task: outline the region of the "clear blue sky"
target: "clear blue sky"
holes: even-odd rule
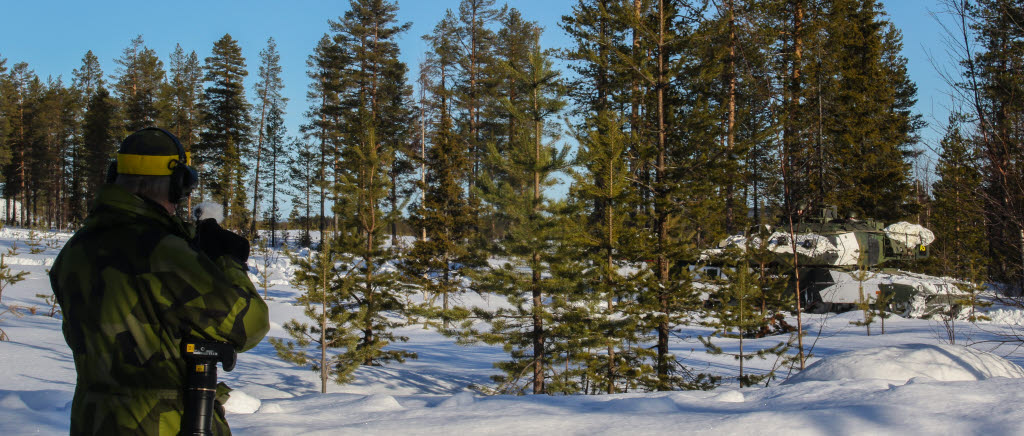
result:
[[[328,31],[327,20],[342,16],[349,2],[342,0],[267,0],[89,1],[5,0],[2,9],[5,13],[0,20],[0,57],[8,59],[8,66],[24,60],[41,77],[62,75],[69,81],[73,69],[78,68],[86,51],[93,50],[107,75],[115,71],[114,60],[136,35],[143,35],[147,46],[154,49],[165,62],[177,43],[187,51],[195,50],[201,59],[209,55],[213,42],[228,32],[240,43],[250,71],[248,87],[253,83],[260,50],[265,46],[267,38],[274,37],[280,50],[285,84],[285,96],[289,98],[287,125],[290,134],[295,134],[306,106],[305,95],[307,84],[305,61],[322,34]],[[940,135],[938,128],[946,121],[949,103],[947,88],[932,65],[931,55],[941,64],[948,64],[942,40],[941,28],[928,13],[940,9],[937,0],[889,0],[884,2],[891,19],[904,33],[904,54],[909,60],[909,72],[919,89],[918,110],[930,124],[923,135],[928,142],[936,142]],[[399,21],[411,21],[414,25],[400,40],[403,59],[414,73],[426,47],[420,37],[429,32],[449,8],[456,10],[459,0],[399,0]],[[539,22],[546,30],[541,43],[546,47],[564,47],[569,42],[557,26],[561,16],[570,12],[574,0],[515,0],[508,3],[521,11],[525,18]]]

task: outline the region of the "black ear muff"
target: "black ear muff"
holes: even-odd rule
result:
[[[195,170],[181,161],[172,169],[170,189],[168,199],[173,203],[179,203],[190,195],[198,180],[197,174]]]
[[[158,129],[174,141],[177,149],[179,159],[170,163],[171,167],[171,180],[168,198],[170,202],[176,204],[188,197],[198,181],[198,175],[194,168],[188,165],[188,159],[183,146],[176,136],[164,129]]]

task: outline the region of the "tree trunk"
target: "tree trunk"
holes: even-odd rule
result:
[[[259,187],[262,147],[264,136],[264,126],[265,122],[267,99],[266,88],[265,84],[263,94],[261,97],[261,108],[260,119],[258,125],[258,131],[256,157],[256,164],[253,185],[253,197],[252,220],[249,231],[251,239],[256,236],[256,223],[258,219],[258,211]]]
[[[783,177],[785,207],[787,214],[791,242],[793,249],[793,261],[797,318],[798,342],[798,353],[801,371],[805,366],[805,356],[802,338],[803,334],[802,325],[802,302],[800,289],[799,262],[797,254],[793,218],[795,211],[792,186],[794,175],[795,164],[793,155],[798,144],[798,116],[799,96],[801,84],[802,40],[803,0],[792,0],[793,12],[793,55],[791,60],[792,70],[786,95],[789,116],[786,125],[783,130],[783,159],[781,160]]]
[[[533,333],[534,365],[533,390],[534,394],[540,394],[545,392],[544,385],[544,371],[543,367],[544,353],[544,338],[543,319],[541,315],[543,308],[542,294],[540,289],[541,273],[538,269],[540,265],[540,253],[536,251],[533,255],[533,288],[532,292],[533,302]],[[535,163],[539,163],[541,159],[541,144],[542,124],[539,119],[534,119],[535,139]],[[534,213],[540,212],[540,172],[534,170]],[[534,107],[535,113],[539,114],[539,89],[534,87]]]
[[[730,162],[734,162],[733,153],[735,141],[736,95],[736,40],[734,6],[733,0],[727,0],[729,39],[729,57],[726,75],[726,84],[728,91],[727,149]],[[735,231],[735,192],[735,185],[731,176],[726,186],[726,200],[725,227],[727,234],[732,235]]]
[[[667,290],[669,286],[669,266],[667,254],[668,246],[668,211],[665,204],[668,200],[667,184],[671,182],[667,179],[665,122],[664,103],[665,74],[664,55],[664,33],[665,29],[664,0],[660,0],[658,6],[658,17],[659,25],[657,51],[658,72],[656,85],[658,120],[658,153],[655,171],[657,185],[655,195],[656,230],[658,241],[657,263],[658,267],[658,279],[661,286],[659,292],[660,320],[658,325],[657,364],[658,390],[669,390],[669,335],[670,331],[669,320],[669,297]]]

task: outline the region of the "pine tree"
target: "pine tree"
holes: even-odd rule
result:
[[[322,182],[316,167],[309,164],[316,161],[317,156],[316,147],[299,138],[293,138],[289,145],[290,149],[287,169],[289,193],[291,197],[292,212],[289,218],[290,222],[301,221],[302,231],[298,242],[300,247],[310,247],[312,242],[311,235],[311,210],[315,204],[314,188]]]
[[[508,153],[521,126],[513,113],[504,102],[506,98],[513,106],[522,104],[528,93],[526,86],[516,75],[510,73],[510,66],[522,70],[529,68],[530,56],[537,48],[541,30],[537,23],[524,19],[519,11],[512,7],[501,21],[502,26],[497,33],[494,49],[497,64],[488,74],[495,83],[495,93],[500,97],[493,100],[487,110],[490,118],[496,119],[495,133],[492,142],[496,144],[497,151],[504,155]],[[491,177],[501,177],[500,172],[494,172]]]
[[[257,96],[257,102],[254,108],[255,127],[257,134],[254,175],[253,180],[253,203],[251,216],[253,217],[249,230],[250,235],[256,236],[256,223],[258,215],[260,198],[260,172],[263,159],[265,134],[269,129],[267,118],[271,108],[283,113],[287,100],[280,94],[284,86],[281,78],[280,55],[277,51],[275,42],[273,38],[269,38],[265,49],[260,52],[259,80],[254,86]]]
[[[105,83],[98,58],[89,50],[83,57],[81,67],[72,72],[73,80],[68,90],[69,104],[64,105],[64,114],[66,118],[68,139],[69,143],[64,157],[66,166],[65,200],[66,216],[70,223],[77,223],[85,217],[87,200],[93,197],[93,191],[87,190],[88,173],[93,170],[88,167],[88,144],[84,143],[84,129],[86,113],[89,101]]]
[[[104,87],[106,83],[103,77],[102,69],[98,59],[90,49],[82,58],[82,65],[79,69],[75,69],[72,74],[77,87],[82,91],[84,101],[88,101],[99,89]]]
[[[264,187],[270,192],[269,207],[265,214],[265,219],[268,223],[270,228],[270,243],[272,247],[277,247],[277,227],[281,220],[281,201],[278,195],[280,187],[285,186],[285,181],[281,179],[286,175],[287,143],[285,137],[287,130],[284,124],[283,114],[276,104],[272,104],[268,112],[265,131],[266,145],[266,153],[265,157],[267,176]]]
[[[11,158],[11,142],[9,138],[12,129],[10,118],[14,115],[11,110],[11,101],[13,98],[13,85],[6,74],[7,72],[7,59],[0,56],[0,168],[4,168],[9,162]],[[0,181],[6,181],[6,172],[0,172]],[[7,204],[7,210],[10,210],[10,204]]]
[[[79,98],[75,89],[64,86],[59,76],[56,80],[48,77],[46,81],[34,80],[29,87],[31,96],[32,116],[26,119],[29,162],[27,168],[30,212],[34,223],[43,225],[64,227],[70,214],[67,208],[69,193],[72,187],[74,143],[80,127]]]
[[[564,58],[575,61],[569,66],[577,72],[577,78],[571,83],[570,92],[576,102],[575,112],[586,117],[578,135],[580,147],[576,160],[581,172],[575,175],[571,197],[584,215],[578,218],[585,228],[569,241],[581,250],[590,273],[582,275],[579,285],[585,289],[576,299],[599,300],[591,317],[592,331],[605,345],[588,354],[590,391],[613,393],[620,389],[636,388],[641,381],[650,378],[645,360],[650,357],[650,351],[640,344],[650,339],[643,332],[635,285],[650,280],[650,271],[644,268],[630,278],[619,274],[619,262],[625,259],[636,260],[643,222],[636,219],[636,211],[642,208],[641,197],[635,187],[636,137],[627,132],[629,119],[611,116],[611,111],[626,112],[624,100],[629,98],[630,84],[627,78],[633,72],[623,56],[631,49],[622,45],[628,41],[629,19],[635,11],[634,5],[606,0],[583,0],[573,7],[573,15],[562,17],[562,28],[574,38],[573,49],[562,53]]]
[[[128,48],[124,49],[120,58],[116,59],[115,63],[119,65],[114,76],[113,90],[121,105],[123,132],[130,133],[154,125],[159,116],[157,105],[161,83],[164,78],[163,62],[159,60],[154,50],[146,47],[142,35],[133,38]]]
[[[318,227],[321,235],[325,234],[325,221],[328,199],[328,190],[333,198],[337,192],[334,186],[338,185],[338,174],[335,170],[338,162],[337,151],[341,145],[342,129],[340,117],[342,113],[339,98],[341,91],[341,72],[349,62],[347,56],[328,34],[324,34],[307,60],[307,75],[311,80],[307,94],[307,100],[311,107],[304,113],[308,122],[302,126],[301,130],[306,137],[314,140],[317,147],[315,156],[307,162],[314,162],[317,175],[314,184],[318,191],[319,218]],[[307,201],[307,208],[313,205]]]
[[[575,72],[577,77],[570,82],[570,94],[581,112],[590,113],[610,110],[618,97],[625,91],[617,76],[616,66],[621,48],[620,41],[626,40],[626,27],[624,22],[615,16],[621,13],[622,3],[608,0],[579,0],[573,8],[573,14],[562,17],[560,26],[573,40],[573,47],[561,53],[562,57],[570,61],[569,68]]]
[[[334,249],[358,259],[358,271],[352,274],[353,285],[348,288],[351,300],[360,302],[361,310],[349,327],[360,332],[359,350],[364,358],[362,365],[373,365],[392,360],[400,362],[416,354],[400,350],[383,348],[389,343],[408,340],[394,333],[399,322],[385,316],[385,312],[405,313],[404,295],[409,291],[397,273],[380,267],[393,260],[398,253],[384,248],[382,236],[391,221],[399,218],[398,210],[384,211],[391,185],[389,175],[397,150],[396,139],[400,140],[409,121],[409,110],[398,103],[411,93],[405,79],[406,66],[399,59],[398,36],[409,29],[410,24],[396,22],[397,4],[382,0],[351,0],[349,10],[337,21],[329,20],[338,49],[349,61],[339,73],[342,88],[339,97],[342,110],[338,119],[344,139],[335,164],[337,197],[333,208],[339,237]]]
[[[248,215],[244,185],[246,168],[243,163],[248,154],[251,145],[249,107],[245,97],[243,79],[248,74],[245,68],[245,60],[237,43],[228,33],[214,43],[212,56],[205,58],[205,74],[203,80],[209,84],[204,93],[203,116],[205,128],[201,134],[201,140],[196,149],[198,167],[211,199],[224,205],[226,227],[241,230],[248,228]]]
[[[513,65],[520,69],[527,69],[530,54],[536,47],[541,30],[537,23],[524,19],[519,11],[511,7],[500,21],[501,27],[495,34],[495,38],[491,48],[493,59],[482,72],[486,80],[486,93],[493,97],[482,99],[481,118],[479,126],[481,140],[486,144],[493,143],[500,154],[507,155],[518,132],[521,128],[517,119],[505,103],[506,98],[514,106],[522,103],[527,93],[525,86],[514,74],[510,74],[509,66]],[[501,223],[491,204],[480,203],[481,212],[480,227],[480,243],[492,241],[500,236]],[[502,171],[490,167],[490,159],[485,157],[482,162],[483,167],[480,171],[486,179],[494,179],[502,177]],[[471,202],[475,204],[480,201],[472,188],[469,193]]]
[[[963,34],[957,36],[966,50],[961,60],[964,78],[957,86],[963,90],[974,121],[984,183],[984,205],[990,261],[988,265],[990,277],[1018,290],[1024,288],[1024,190],[1024,169],[1020,165],[1022,151],[1021,140],[1021,116],[1024,112],[1024,104],[1020,98],[1024,93],[1024,76],[1017,67],[1024,58],[1024,50],[1020,43],[1024,35],[1024,30],[1020,25],[1024,12],[1024,5],[1011,0],[978,0],[949,2],[957,14],[956,21],[964,23]]]
[[[731,353],[739,364],[739,387],[745,387],[759,383],[766,376],[756,376],[744,371],[744,363],[759,354],[743,347],[745,338],[754,336],[764,325],[764,318],[754,310],[761,295],[761,291],[748,265],[747,258],[741,253],[729,253],[724,256],[730,258],[723,265],[730,276],[728,282],[711,295],[714,300],[715,307],[708,326],[716,329],[710,336],[699,338],[710,354],[726,354],[719,345],[714,344],[713,337],[719,336],[738,340],[738,353]]]
[[[984,199],[982,195],[983,181],[976,148],[971,139],[965,136],[962,127],[965,117],[954,113],[949,119],[945,134],[940,143],[941,153],[936,170],[939,180],[931,187],[934,198],[932,206],[931,229],[936,233],[936,240],[932,248],[934,257],[941,261],[941,274],[973,281],[972,271],[985,267],[988,248],[985,224]]]
[[[643,360],[650,356],[645,346],[638,345],[648,339],[640,327],[642,320],[635,316],[635,283],[648,280],[650,271],[642,270],[632,274],[623,274],[620,269],[622,260],[636,258],[640,236],[628,213],[638,200],[629,183],[626,151],[628,140],[622,129],[622,119],[607,110],[602,110],[587,120],[576,135],[580,145],[575,160],[580,172],[574,172],[570,198],[580,209],[572,221],[578,223],[564,244],[568,250],[579,250],[572,258],[581,263],[580,274],[574,285],[578,288],[570,302],[577,311],[585,310],[586,328],[580,329],[585,342],[593,346],[594,350],[582,354],[592,391],[612,393],[637,386],[639,378],[645,377]]]
[[[28,171],[32,156],[30,152],[31,119],[33,115],[33,107],[32,102],[38,88],[38,78],[25,62],[20,62],[13,65],[7,77],[6,107],[4,111],[9,125],[8,146],[12,157],[4,169],[4,196],[8,201],[8,222],[17,222],[21,225],[28,223],[29,186]],[[11,216],[14,210],[11,201],[20,201],[19,216]]]
[[[454,36],[460,40],[458,46],[462,49],[457,51],[459,70],[453,103],[457,105],[460,113],[457,130],[467,143],[471,161],[470,166],[471,171],[466,173],[468,187],[476,186],[477,179],[483,175],[482,163],[485,150],[483,146],[485,125],[486,121],[483,113],[484,99],[494,98],[488,75],[493,70],[494,62],[492,46],[494,37],[491,25],[501,20],[507,11],[508,6],[495,7],[496,0],[461,0],[458,9],[458,20]]]
[[[86,170],[84,188],[88,198],[93,198],[101,185],[105,183],[107,171],[110,163],[114,157],[119,141],[116,135],[116,107],[113,99],[105,88],[100,86],[93,94],[88,102],[85,113],[83,129],[83,140],[85,147],[83,159]]]
[[[695,53],[702,43],[690,36],[697,17],[684,15],[676,4],[660,0],[651,2],[635,2],[635,8],[618,11],[635,36],[632,57],[617,69],[632,70],[624,79],[636,87],[630,103],[639,109],[630,116],[630,131],[636,158],[631,164],[641,200],[635,214],[646,231],[643,258],[651,261],[652,274],[651,281],[644,283],[637,310],[645,311],[649,329],[657,332],[655,375],[645,382],[648,389],[667,390],[679,387],[694,387],[688,370],[678,365],[668,348],[671,332],[677,325],[688,323],[697,302],[688,263],[695,259],[697,249],[721,234],[722,203],[712,184],[718,177],[712,171],[717,156],[719,123],[704,91],[706,83],[717,78],[719,74],[710,74]],[[691,82],[687,87],[670,86],[673,74],[681,74]]]
[[[873,298],[868,294],[865,293],[864,282],[872,278],[875,274],[870,273],[865,262],[866,256],[862,255],[858,265],[858,269],[850,275],[858,282],[858,301],[856,304],[857,308],[862,311],[863,317],[861,321],[850,321],[850,325],[863,326],[866,328],[866,335],[871,337],[871,325],[875,320],[876,314],[872,309],[872,302]]]
[[[824,124],[827,141],[833,145],[831,152],[835,159],[835,166],[827,169],[835,174],[838,184],[826,187],[826,201],[845,210],[887,221],[898,219],[917,212],[907,202],[911,189],[907,159],[913,152],[909,147],[917,140],[916,132],[920,127],[920,116],[912,114],[911,109],[916,100],[916,86],[907,78],[906,59],[899,55],[902,45],[900,32],[881,18],[881,9],[874,0],[835,0],[830,4],[827,48],[832,55],[835,96],[826,111]]]
[[[420,284],[429,299],[424,309],[430,319],[441,319],[441,329],[448,330],[453,320],[460,321],[470,314],[464,309],[452,307],[451,301],[463,291],[462,280],[467,270],[484,264],[484,257],[470,244],[476,231],[477,212],[464,187],[465,176],[471,172],[471,154],[465,152],[461,140],[453,125],[452,105],[454,82],[453,73],[456,67],[456,42],[453,37],[454,17],[449,15],[435,27],[433,33],[425,38],[432,48],[423,70],[425,81],[422,85],[428,88],[434,100],[429,103],[433,112],[438,114],[436,122],[432,122],[430,145],[423,158],[425,176],[419,187],[423,193],[420,203],[410,209],[410,225],[423,230],[425,237],[416,241],[402,264],[406,275]],[[433,306],[436,298],[441,298],[440,310]]]
[[[186,55],[179,43],[169,58],[169,65],[170,79],[165,85],[169,108],[167,116],[168,121],[166,128],[177,136],[187,152],[193,152],[199,140],[199,135],[202,125],[200,105],[203,91],[202,85],[203,73],[197,54],[193,51]]]
[[[339,291],[339,287],[345,287],[347,283],[343,271],[338,265],[342,260],[326,241],[319,252],[310,251],[308,258],[291,255],[291,260],[297,269],[292,284],[305,292],[296,301],[305,307],[304,315],[315,324],[309,324],[292,319],[283,326],[294,341],[286,341],[276,338],[270,339],[278,355],[285,360],[301,366],[308,366],[320,375],[322,393],[327,393],[327,381],[332,378],[338,385],[351,381],[353,372],[362,361],[355,357],[359,336],[344,326],[356,315],[345,305],[344,292]],[[318,345],[319,353],[310,355],[305,348],[312,344]],[[328,355],[328,349],[343,348],[343,353]]]
[[[513,306],[491,312],[474,311],[491,326],[489,332],[470,332],[471,336],[490,344],[504,343],[512,360],[494,364],[506,373],[496,378],[509,392],[521,392],[521,385],[530,385],[534,394],[545,393],[545,375],[551,363],[550,344],[545,342],[552,313],[545,305],[545,300],[562,291],[565,285],[554,278],[545,278],[544,274],[560,260],[555,249],[561,240],[558,216],[560,205],[542,195],[545,189],[553,184],[553,174],[566,166],[567,148],[560,148],[544,141],[554,133],[545,125],[565,104],[558,72],[554,70],[548,53],[542,52],[536,41],[525,65],[507,64],[508,73],[525,86],[526,93],[521,101],[505,100],[504,104],[516,119],[518,126],[506,155],[501,155],[493,144],[489,148],[489,159],[501,175],[497,181],[481,180],[481,197],[496,208],[498,214],[509,226],[506,236],[497,245],[493,254],[506,257],[509,262],[500,267],[492,267],[472,276],[475,290],[502,295]],[[524,384],[519,377],[529,372],[533,373]]]

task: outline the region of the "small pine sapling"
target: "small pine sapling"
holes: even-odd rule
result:
[[[9,265],[7,265],[6,260],[7,255],[3,254],[0,254],[0,300],[2,300],[3,291],[8,287],[25,279],[28,274],[28,271],[20,271],[16,273],[12,271]]]
[[[883,335],[886,333],[885,326],[885,320],[891,317],[892,313],[889,309],[895,296],[895,292],[888,292],[880,290],[875,292],[875,297],[873,305],[873,315],[880,320],[880,328]]]
[[[775,377],[774,369],[766,374],[751,374],[745,370],[745,362],[755,358],[764,360],[772,355],[777,356],[776,362],[782,361],[781,357],[788,352],[792,339],[788,342],[781,342],[770,347],[751,351],[745,347],[745,338],[756,336],[770,321],[756,310],[765,289],[775,287],[777,280],[769,276],[752,274],[750,265],[752,258],[748,250],[746,257],[734,252],[725,254],[729,256],[728,265],[732,274],[727,285],[723,286],[717,294],[718,299],[716,310],[711,315],[714,320],[707,324],[717,330],[708,338],[698,337],[710,355],[732,355],[739,363],[739,383],[741,388],[755,385]],[[728,353],[711,340],[714,335],[738,340],[738,353]]]
[[[852,274],[854,279],[858,282],[859,301],[857,304],[858,309],[863,311],[863,321],[851,321],[850,324],[858,326],[862,326],[866,327],[866,332],[867,336],[871,336],[871,331],[870,326],[874,321],[876,313],[871,306],[872,301],[870,301],[864,291],[864,283],[874,275],[868,273],[865,262],[860,261],[857,272]]]
[[[9,314],[19,318],[24,315],[19,311],[25,308],[21,306],[16,305],[12,305],[3,309],[3,311],[0,311],[0,321],[2,321],[4,315]],[[10,338],[2,328],[0,328],[0,342],[6,341],[10,341]]]
[[[45,240],[45,246],[51,249],[56,249],[61,248],[62,244],[59,234],[55,231],[53,232],[48,232]]]
[[[268,289],[272,286],[271,279],[272,272],[271,268],[276,262],[278,258],[278,253],[269,246],[267,241],[265,240],[257,246],[256,253],[262,257],[260,262],[256,265],[258,280],[257,284],[263,291],[264,300],[269,300],[268,295]]]
[[[306,291],[297,298],[297,304],[304,306],[306,318],[314,323],[308,323],[293,319],[285,324],[284,328],[293,339],[289,341],[273,338],[269,339],[280,358],[297,365],[309,367],[320,375],[322,393],[327,393],[327,382],[333,377],[335,383],[342,384],[351,380],[352,373],[362,361],[363,356],[355,355],[359,342],[359,335],[346,326],[355,315],[354,311],[346,310],[343,297],[344,289],[353,285],[353,281],[346,270],[339,263],[339,253],[333,249],[328,238],[317,253],[311,250],[308,258],[293,256],[290,260],[298,267],[292,282],[295,288]],[[318,345],[318,353],[308,353],[305,348],[312,344]],[[328,353],[331,348],[340,348],[346,351],[332,356]]]
[[[40,293],[35,295],[37,298],[41,298],[45,302],[48,307],[47,315],[50,317],[54,317],[61,313],[60,307],[53,293],[47,294]]]
[[[969,310],[966,318],[969,322],[988,321],[992,319],[976,309],[990,307],[994,303],[979,298],[986,288],[983,279],[984,272],[982,268],[974,262],[971,262],[969,267],[970,281],[966,283],[957,283],[956,285],[964,296],[954,303]]]
[[[43,241],[43,237],[33,229],[29,231],[27,238],[26,245],[28,245],[31,254],[38,254],[43,253],[45,249]]]
[[[958,320],[965,320],[972,323],[991,319],[983,313],[976,309],[992,306],[991,302],[980,299],[980,295],[985,289],[985,284],[981,279],[983,271],[972,261],[967,268],[970,275],[970,281],[950,283],[946,284],[945,289],[947,293],[946,298],[946,304],[937,305],[934,309],[928,311],[926,317],[938,316],[947,334],[947,339],[950,344],[954,344],[956,339],[956,324]],[[955,295],[949,295],[953,290],[957,291]],[[962,315],[965,309],[969,310],[966,315]]]

